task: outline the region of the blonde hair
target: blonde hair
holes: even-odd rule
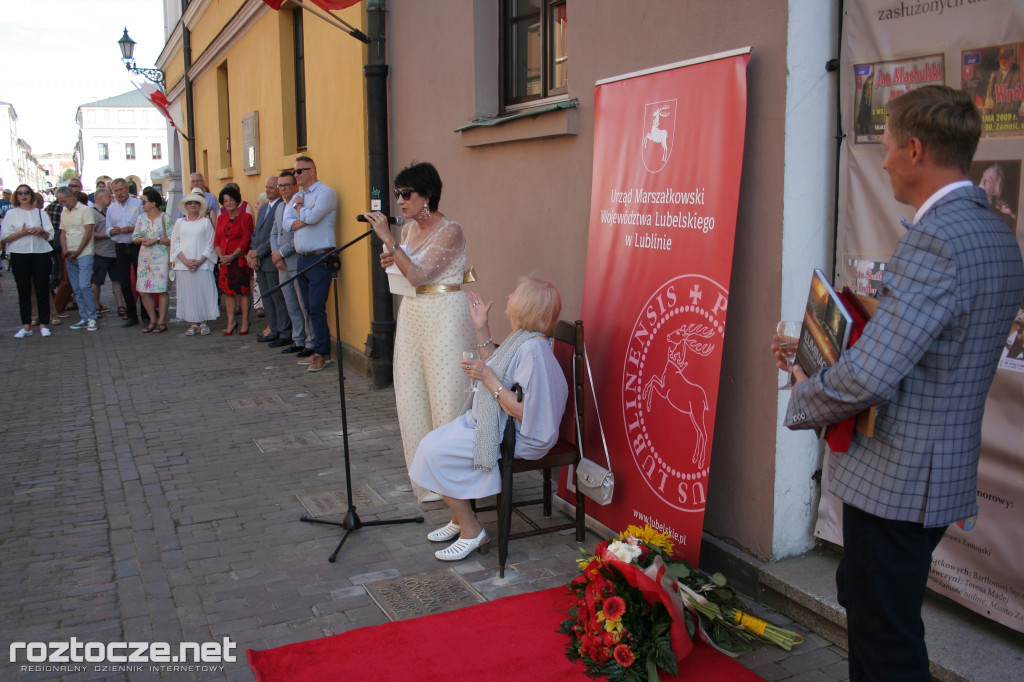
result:
[[[908,92],[889,102],[887,125],[890,137],[901,148],[912,137],[918,138],[924,146],[928,148],[938,164],[946,168],[955,168],[964,173],[969,173],[971,163],[979,142],[982,129],[982,116],[967,93],[947,86],[929,85]]]
[[[524,276],[519,279],[508,308],[510,322],[522,329],[541,332],[549,336],[558,322],[561,309],[561,301],[559,293],[553,284],[545,280],[531,276]]]

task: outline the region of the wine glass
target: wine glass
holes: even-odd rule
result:
[[[472,361],[478,359],[478,353],[474,350],[469,350],[462,353],[463,361]],[[475,380],[470,380],[470,386],[464,390],[467,392],[474,392],[478,390],[478,382]]]
[[[778,323],[775,334],[775,340],[786,361],[787,369],[787,379],[783,385],[779,386],[779,390],[786,390],[791,388],[794,362],[797,352],[802,322],[782,320]]]

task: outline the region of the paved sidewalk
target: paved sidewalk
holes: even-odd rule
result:
[[[0,306],[0,362],[5,384],[2,401],[4,454],[0,463],[0,632],[6,651],[12,642],[169,642],[234,642],[236,660],[215,671],[104,671],[89,663],[84,672],[21,669],[26,657],[0,663],[2,680],[253,680],[243,652],[329,635],[389,620],[361,585],[379,579],[416,575],[441,568],[423,534],[446,521],[443,503],[418,506],[409,489],[391,390],[374,391],[366,378],[350,375],[346,383],[353,484],[361,521],[425,515],[427,523],[363,528],[349,537],[335,564],[326,560],[340,538],[340,529],[298,521],[306,511],[297,496],[345,491],[337,366],[315,374],[255,340],[263,321],[254,317],[251,336],[220,336],[224,323],[215,324],[213,337],[184,337],[185,323],[172,322],[168,334],[140,334],[140,327],[121,330],[119,318],[108,313],[98,332],[70,330],[71,316],[46,339],[37,334],[17,341],[17,301],[12,278],[4,275]],[[450,566],[487,599],[563,585],[574,576],[579,547],[571,534],[553,534],[511,543],[508,579],[498,580],[496,551]],[[844,680],[845,652],[810,632],[793,654],[762,645],[738,659],[768,680]],[[493,532],[494,514],[482,516]],[[599,540],[589,532],[586,549]]]

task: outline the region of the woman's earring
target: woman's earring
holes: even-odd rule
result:
[[[424,218],[428,218],[431,216],[431,212],[429,209],[429,204],[425,203],[420,213],[420,217]]]

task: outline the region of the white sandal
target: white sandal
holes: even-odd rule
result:
[[[488,553],[490,546],[490,539],[483,528],[479,535],[474,539],[467,539],[461,538],[445,549],[439,550],[435,552],[435,557],[440,560],[445,561],[457,561],[467,558],[475,549],[482,554]]]
[[[427,539],[432,542],[444,542],[454,539],[460,535],[460,526],[453,521],[449,521],[449,523],[442,527],[434,530],[427,534]]]
[[[185,336],[193,336],[198,334],[199,330],[199,324],[192,324],[189,328],[185,333]]]

